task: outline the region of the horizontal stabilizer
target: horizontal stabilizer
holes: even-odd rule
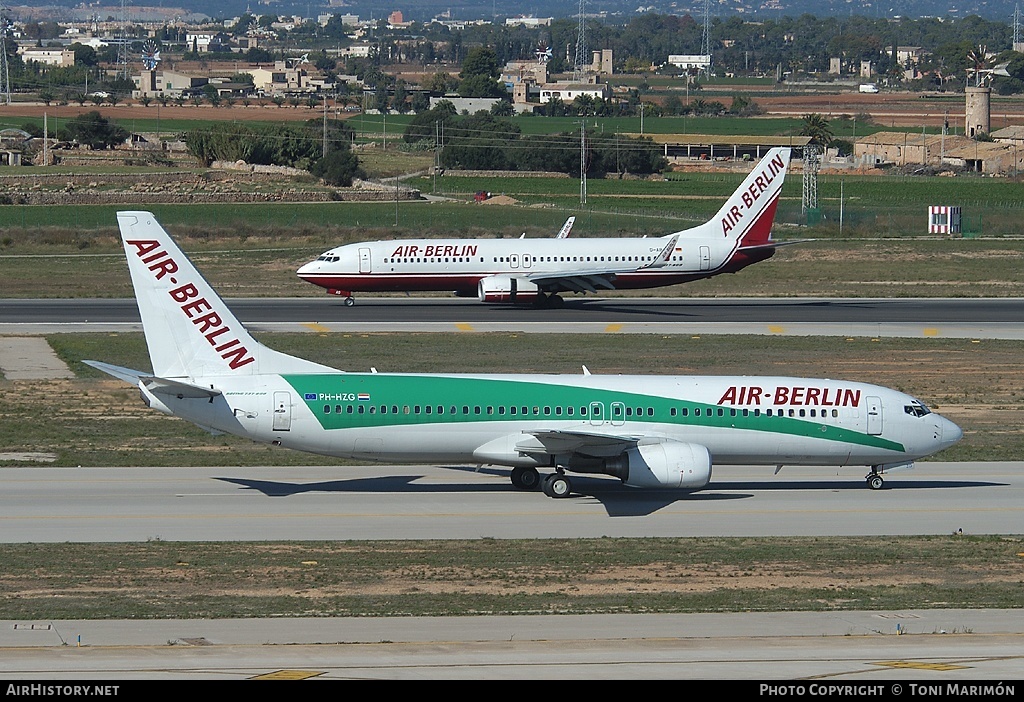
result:
[[[149,376],[140,371],[92,360],[83,360],[82,362],[87,365],[93,367],[102,372],[131,384],[137,385],[143,377]]]
[[[135,370],[101,362],[84,359],[84,363],[114,377],[133,385],[141,384],[148,390],[156,394],[162,394],[182,398],[199,398],[203,399],[215,397],[222,393],[218,390],[172,379],[160,378]]]
[[[816,241],[813,239],[804,239],[800,240],[775,241],[773,240],[760,244],[744,245],[740,246],[738,250],[743,251],[774,249],[784,246],[811,242]]]

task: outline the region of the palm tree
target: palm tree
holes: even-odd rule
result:
[[[818,113],[805,114],[803,120],[804,124],[799,134],[802,136],[808,136],[812,138],[810,143],[825,147],[833,142],[834,136],[829,125],[829,121],[822,115]]]

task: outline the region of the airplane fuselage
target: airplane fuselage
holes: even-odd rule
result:
[[[882,387],[861,383],[781,377],[744,377],[545,375],[447,375],[328,373],[205,378],[198,382],[215,385],[224,393],[213,400],[149,396],[154,407],[213,429],[308,452],[357,459],[406,462],[470,462],[514,466],[540,466],[558,463],[558,449],[532,452],[535,432],[561,432],[613,439],[639,436],[706,446],[714,464],[882,465],[909,462],[953,444],[962,434],[956,426],[908,395]],[[608,456],[592,440],[582,452],[596,460],[614,457],[622,448],[611,443]],[[566,460],[576,451],[567,437]]]
[[[464,296],[477,295],[480,280],[494,276],[527,276],[550,273],[561,273],[567,276],[601,267],[639,268],[654,259],[665,246],[668,238],[650,238],[540,239],[475,239],[378,241],[339,246],[298,269],[298,277],[334,292],[448,291]],[[687,282],[726,272],[734,272],[771,256],[775,249],[765,249],[754,252],[737,252],[737,242],[723,238],[679,238],[668,261],[660,267],[620,273],[615,276],[615,288],[620,289],[643,289]]]

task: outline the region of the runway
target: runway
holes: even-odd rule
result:
[[[646,537],[947,535],[961,529],[967,535],[1019,534],[1024,523],[1024,462],[992,463],[921,462],[912,470],[888,474],[884,490],[866,488],[863,468],[785,467],[776,475],[774,466],[716,466],[709,486],[697,492],[630,489],[610,477],[574,476],[575,496],[559,500],[513,488],[506,469],[469,466],[391,466],[160,468],[104,468],[4,467],[4,488],[0,493],[0,543],[192,541],[442,539],[501,539]]]
[[[0,679],[26,682],[71,680],[121,683],[124,692],[135,690],[130,681],[255,680],[571,680],[575,681],[683,679],[753,682],[725,688],[758,695],[762,681],[788,681],[802,684],[807,694],[824,697],[873,695],[892,699],[911,694],[905,681],[942,687],[985,681],[1012,686],[1019,682],[1024,638],[1024,610],[939,610],[889,611],[569,616],[482,616],[478,617],[234,620],[0,622]]]
[[[474,300],[431,298],[365,298],[349,308],[336,298],[238,298],[225,301],[245,325],[256,331],[348,332],[397,331],[472,332],[726,334],[822,335],[1024,339],[1024,298],[917,298],[899,299],[817,298],[768,299],[752,298],[705,299],[699,298],[571,298],[563,309],[543,310],[526,307],[484,305]],[[0,334],[36,334],[70,332],[142,330],[134,299],[0,300]]]

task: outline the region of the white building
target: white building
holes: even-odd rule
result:
[[[25,63],[33,62],[53,66],[64,67],[73,66],[75,61],[75,56],[73,51],[67,49],[57,48],[19,47],[17,52]]]
[[[684,70],[707,70],[711,65],[711,55],[669,55],[667,62]]]
[[[605,99],[609,97],[610,93],[607,85],[601,84],[548,83],[540,86],[540,103],[547,103],[556,97],[564,103],[572,103],[578,96],[585,95],[597,99]]]

